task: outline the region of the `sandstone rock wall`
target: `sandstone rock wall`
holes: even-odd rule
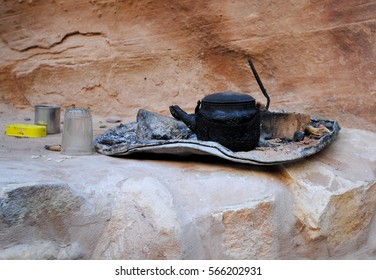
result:
[[[168,114],[168,106],[177,102],[188,110],[193,110],[197,100],[210,93],[229,89],[250,93],[260,100],[263,98],[247,64],[246,57],[252,56],[261,77],[272,99],[271,109],[283,109],[334,118],[345,126],[367,129],[375,131],[375,83],[376,5],[374,1],[351,0],[347,1],[311,1],[307,0],[267,1],[248,0],[244,1],[172,1],[168,0],[156,1],[117,1],[113,0],[63,1],[22,0],[18,1],[1,1],[0,9],[0,101],[18,106],[31,106],[42,103],[55,103],[65,107],[75,104],[79,106],[89,106],[95,114],[104,115],[115,113],[124,117],[134,118],[139,108]]]

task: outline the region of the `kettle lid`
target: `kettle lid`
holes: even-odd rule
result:
[[[211,94],[203,98],[202,101],[203,103],[220,104],[228,104],[247,103],[253,103],[256,101],[255,100],[252,96],[245,94],[237,92],[229,91],[224,91],[226,92],[222,92]]]

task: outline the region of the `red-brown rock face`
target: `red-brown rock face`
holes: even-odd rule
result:
[[[74,104],[78,106],[90,106],[94,113],[102,115],[113,114],[134,118],[139,107],[168,115],[168,105],[178,104],[190,111],[203,96],[217,91],[232,90],[249,93],[262,102],[263,97],[245,59],[250,55],[272,100],[271,109],[282,109],[338,119],[342,125],[375,131],[375,115],[376,5],[375,1],[350,0],[344,1],[289,0],[285,1],[233,1],[227,0],[213,1],[149,1],[145,0],[131,1],[72,1],[21,1],[2,1],[0,5],[0,101],[18,106],[28,106],[43,103],[54,103],[64,107]]]

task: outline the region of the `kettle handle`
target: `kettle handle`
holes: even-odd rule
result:
[[[270,98],[267,93],[256,70],[250,57],[248,58],[248,62],[250,66],[258,84],[263,94],[266,98],[267,99],[266,110],[270,109],[269,108],[270,102]]]
[[[195,108],[195,114],[197,114],[200,108],[201,102],[199,99],[197,102],[197,104]]]

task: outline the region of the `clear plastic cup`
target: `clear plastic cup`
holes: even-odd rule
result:
[[[78,108],[68,108],[65,113],[64,120],[62,140],[62,149],[61,153],[67,155],[88,155],[94,153],[92,118],[91,114],[88,109]]]

